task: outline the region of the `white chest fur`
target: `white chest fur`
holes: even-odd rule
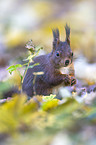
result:
[[[69,68],[67,67],[63,67],[58,70],[62,73],[60,74],[68,74],[69,72]]]

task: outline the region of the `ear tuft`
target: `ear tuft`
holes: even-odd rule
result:
[[[70,27],[66,24],[65,28],[66,34],[66,40],[69,45],[70,45]]]
[[[59,29],[52,29],[54,41],[58,41],[58,43],[60,39],[59,38]]]

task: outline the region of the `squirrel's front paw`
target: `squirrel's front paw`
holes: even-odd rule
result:
[[[64,79],[64,84],[65,86],[69,86],[71,84],[71,80],[69,76],[70,75],[66,75]]]
[[[71,86],[75,85],[76,83],[76,78],[75,77],[71,77]]]

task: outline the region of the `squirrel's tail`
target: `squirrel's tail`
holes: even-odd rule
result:
[[[20,94],[21,93],[20,89],[19,91],[17,87],[13,87],[3,93],[3,98],[6,99],[9,97],[11,97],[15,94]]]

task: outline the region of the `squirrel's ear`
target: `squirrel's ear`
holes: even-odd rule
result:
[[[53,38],[54,40],[52,41],[59,43],[60,42],[59,35],[59,29],[52,29],[53,34]]]
[[[66,40],[69,45],[70,45],[70,27],[66,24],[65,28],[66,34]]]

